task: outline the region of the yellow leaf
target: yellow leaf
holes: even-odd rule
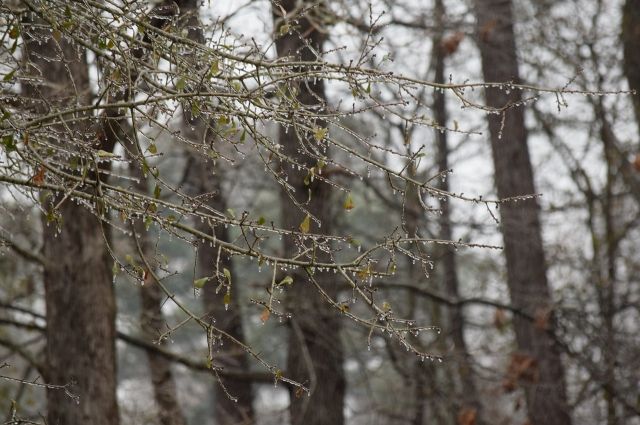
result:
[[[219,62],[218,60],[214,60],[211,65],[210,70],[210,75],[213,76],[218,74],[219,72]]]
[[[108,152],[104,150],[98,150],[97,153],[98,157],[103,158],[112,158],[118,156],[110,152]]]
[[[314,129],[314,138],[317,142],[321,142],[326,136],[328,132],[328,129],[326,128],[319,127]]]
[[[349,193],[347,196],[346,200],[344,202],[343,206],[345,210],[350,211],[355,207],[351,194]]]
[[[310,215],[306,215],[306,216],[302,222],[300,223],[299,228],[302,233],[308,233],[310,229]]]
[[[208,277],[204,277],[202,278],[201,278],[194,280],[194,285],[195,287],[200,289],[204,287],[204,285],[208,282],[209,278]]]

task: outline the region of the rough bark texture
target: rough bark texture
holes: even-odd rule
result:
[[[177,397],[176,386],[171,367],[171,361],[155,352],[148,350],[147,355],[155,401],[158,409],[158,417],[161,425],[187,425]],[[166,326],[161,309],[162,303],[166,297],[159,286],[150,282],[140,288],[141,303],[142,309],[141,316],[142,326],[146,337],[155,340]]]
[[[310,283],[303,270],[293,275],[294,282],[287,292],[287,309],[293,314],[290,321],[287,372],[291,378],[310,386],[311,396],[292,390],[290,396],[290,416],[292,425],[343,424],[345,381],[343,369],[343,353],[340,337],[340,322],[338,316]],[[320,230],[327,234],[331,233],[332,216],[329,186],[316,181],[305,187],[304,180],[306,172],[293,171],[287,164],[282,164],[283,169],[295,191],[293,195],[300,202],[305,203],[311,190],[311,200],[306,206],[322,223],[321,230],[312,222],[311,232]],[[322,51],[323,36],[303,14],[298,20],[295,30],[276,38],[277,53],[280,58],[289,57],[305,61],[312,61],[317,59],[313,51],[305,46],[301,36],[317,51]],[[280,128],[279,140],[285,154],[313,167],[316,162],[300,151],[300,143],[295,132]],[[298,101],[305,105],[315,105],[325,97],[323,80],[300,82]],[[297,230],[305,215],[292,203],[288,195],[282,189],[281,194],[283,228]],[[334,274],[316,273],[315,278],[328,295],[335,298],[339,289]],[[287,257],[299,252],[297,241],[285,237],[284,246]],[[273,10],[277,35],[281,25],[285,23],[280,8],[275,6]],[[288,14],[295,10],[296,0],[287,0],[279,3]]]
[[[146,351],[154,397],[158,411],[158,418],[161,425],[186,425],[186,421],[178,400],[175,381],[171,367],[171,361],[153,350]],[[141,304],[140,320],[145,339],[149,341],[156,341],[166,328],[166,324],[162,312],[162,304],[166,300],[166,296],[159,285],[149,279],[139,289]],[[140,246],[147,262],[153,265],[153,245],[141,219],[136,222],[136,233],[140,239]],[[138,182],[135,186],[140,193],[148,194],[147,182],[143,175],[142,170],[137,167]],[[129,146],[130,148],[135,150],[134,146]],[[145,264],[142,260],[139,264]]]
[[[228,394],[218,382],[213,384],[214,418],[216,425],[232,425],[251,424],[255,422],[253,407],[253,394],[251,380],[228,377],[224,379],[223,384]],[[194,194],[203,195],[202,199],[208,208],[224,213],[226,209],[226,196],[222,191],[221,179],[220,175],[221,169],[205,159],[201,153],[195,154],[189,156],[187,184]],[[208,316],[215,321],[215,326],[241,341],[245,340],[242,325],[242,317],[238,300],[237,289],[240,282],[233,282],[230,309],[226,309],[224,303],[225,289],[216,294],[217,280],[213,280],[203,287],[203,304]],[[219,271],[218,279],[225,279],[221,272],[226,268],[231,271],[231,276],[234,276],[232,263],[229,257],[223,253],[220,257],[220,263],[216,265],[218,254],[218,246],[211,246],[206,242],[198,247],[197,271],[198,277],[213,276]],[[175,2],[180,9],[181,25],[188,27],[188,38],[203,44],[204,38],[200,25],[198,14],[199,1],[195,0],[180,0]],[[192,117],[189,110],[183,110],[184,118],[183,135],[195,143],[210,142],[213,135],[207,131],[207,123],[201,119]],[[216,366],[244,371],[249,371],[249,362],[245,351],[226,342],[224,355],[216,358]],[[221,226],[212,229],[208,224],[198,221],[194,227],[201,232],[212,234],[219,240],[230,241],[228,230]],[[237,398],[237,402],[230,398]]]
[[[534,322],[516,315],[513,319],[519,356],[520,366],[530,361],[526,377],[519,382],[525,389],[529,419],[532,425],[556,425],[571,423],[564,383],[564,369],[553,337],[554,325],[552,310],[553,306],[547,279],[539,216],[539,207],[535,199],[501,205],[500,212],[506,259],[508,285],[513,306],[538,319]],[[499,198],[535,193],[532,167],[529,155],[523,108],[508,109],[501,129],[501,115],[488,115],[495,171],[495,180]],[[512,10],[510,0],[474,0],[484,79],[489,82],[518,82],[519,78]],[[492,88],[485,91],[488,106],[501,107],[521,99],[520,91]]]
[[[476,418],[476,424],[481,425],[487,422],[483,421],[482,406],[476,384],[472,361],[464,336],[465,320],[461,306],[455,306],[450,309],[448,321],[449,333],[454,348],[453,353],[461,386],[461,395],[458,411],[454,413],[460,417],[465,414]],[[441,260],[445,293],[452,299],[459,299],[459,282],[456,264],[456,255],[455,248],[450,245],[443,245]],[[434,79],[436,83],[445,84],[445,59],[447,53],[442,44],[441,35],[435,39],[434,53]],[[439,172],[445,172],[449,169],[448,156],[449,158],[448,132],[435,131],[437,150],[437,163]],[[440,240],[452,240],[451,213],[448,199],[440,202],[441,215],[439,220],[440,232]],[[433,107],[436,120],[442,126],[447,126],[448,118],[445,92],[435,90]],[[445,9],[442,0],[436,0],[435,14],[439,29],[444,30]],[[449,179],[443,179],[440,184],[440,189],[449,192]]]
[[[254,414],[252,404],[253,396],[251,382],[245,379],[225,378],[223,384],[231,396],[235,397],[239,400],[235,403],[224,391],[219,383],[214,383],[214,416],[216,425],[254,424]],[[203,301],[208,317],[215,319],[215,326],[233,336],[240,341],[244,341],[240,307],[238,301],[238,286],[243,283],[236,281],[232,282],[231,304],[229,310],[225,309],[223,298],[226,292],[223,288],[217,295],[215,291],[220,282],[215,279],[203,287]],[[197,193],[213,195],[206,205],[218,211],[226,211],[225,200],[220,190],[219,177],[212,175],[212,165],[204,162],[199,154],[191,164],[189,180],[197,186]],[[225,352],[215,358],[216,366],[245,371],[249,371],[249,363],[245,351],[225,341]],[[197,273],[199,277],[216,275],[216,261],[218,256],[218,247],[207,244],[199,245]],[[214,231],[205,223],[198,222],[195,226],[197,230],[210,234],[214,233],[218,240],[229,241],[228,231],[222,226],[217,226]],[[233,279],[234,274],[231,260],[223,253],[220,257],[220,262],[217,267],[220,274],[226,268],[230,270]],[[224,276],[218,275],[218,279],[224,280]]]
[[[636,118],[639,128],[640,126],[640,0],[626,0],[623,9],[622,34],[622,38],[624,50],[624,72],[629,83],[630,88],[636,91],[636,95],[632,96]]]
[[[43,219],[43,254],[47,261],[44,271],[47,329],[46,358],[47,366],[46,381],[58,385],[74,384],[67,389],[80,397],[78,404],[61,389],[47,389],[47,423],[53,425],[93,424],[98,425],[116,425],[119,421],[116,399],[115,298],[110,267],[111,261],[104,241],[108,239],[108,227],[104,228],[94,214],[71,199],[66,199],[58,209],[62,222],[59,233],[55,224]],[[30,64],[30,71],[44,79],[43,84],[31,83],[24,90],[29,97],[45,100],[53,108],[90,103],[89,75],[84,51],[62,40],[59,47],[49,35],[47,41],[38,42],[26,36],[25,56]],[[65,127],[55,126],[50,129],[57,134],[51,141],[57,144],[67,143],[72,139],[83,138],[89,129],[86,124],[68,119]],[[46,209],[62,201],[62,195],[53,195],[43,203]],[[110,150],[96,138],[92,141],[101,149]],[[38,109],[44,113],[47,109],[39,103]],[[39,37],[34,29],[34,37]],[[83,188],[89,192],[93,188]]]

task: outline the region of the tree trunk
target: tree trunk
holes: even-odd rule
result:
[[[224,302],[225,288],[216,294],[219,279],[225,280],[223,272],[225,267],[229,270],[233,279],[234,273],[231,259],[223,252],[220,256],[220,263],[216,265],[218,254],[218,247],[205,243],[199,245],[197,263],[197,277],[214,276],[218,270],[218,278],[206,284],[203,288],[203,301],[207,316],[215,320],[216,327],[228,333],[240,341],[244,341],[244,334],[237,287],[240,282],[234,281],[232,287],[230,308],[226,310]],[[230,395],[228,396],[219,382],[214,384],[214,416],[216,425],[254,424],[254,414],[252,405],[253,395],[251,381],[230,377],[224,379],[222,383]],[[226,211],[225,199],[222,193],[219,178],[212,174],[210,165],[204,162],[201,155],[193,155],[189,173],[192,184],[196,185],[198,194],[211,193],[212,197],[206,204],[220,213]],[[228,367],[245,371],[249,371],[249,363],[245,351],[228,343],[225,355],[217,357],[215,366]],[[228,231],[221,225],[212,230],[208,224],[198,221],[195,226],[197,230],[209,234],[214,234],[217,240],[230,241]],[[237,402],[233,401],[229,396],[237,398]]]
[[[477,425],[483,425],[482,407],[475,380],[475,373],[473,369],[471,359],[464,336],[465,320],[461,306],[455,306],[450,309],[448,321],[449,332],[454,348],[453,352],[461,385],[461,394],[459,408],[456,416],[461,417],[465,415],[475,417]],[[435,13],[435,18],[438,23],[438,35],[434,41],[434,83],[445,84],[445,59],[447,53],[442,45],[442,33],[445,27],[444,22],[446,15],[443,0],[436,0]],[[452,299],[459,299],[459,283],[456,262],[455,248],[451,245],[442,245],[442,262],[445,293]],[[448,156],[449,158],[448,136],[447,132],[436,131],[437,155],[438,172],[446,173],[449,169]],[[453,236],[451,226],[451,212],[448,200],[446,199],[440,202],[441,215],[439,220],[440,234],[440,240],[452,240]],[[448,117],[445,92],[436,90],[434,94],[434,103],[433,107],[436,120],[440,126],[447,127]],[[444,192],[449,192],[449,182],[446,178],[441,180],[440,187]]]
[[[640,129],[640,0],[626,0],[623,8],[622,29],[622,37],[624,53],[624,72],[631,89],[636,91],[636,95],[632,97],[637,123]]]
[[[158,417],[161,425],[186,425],[186,421],[180,406],[178,398],[170,361],[157,353],[149,350],[147,356],[155,400],[158,410]],[[165,323],[161,309],[165,296],[161,288],[153,282],[148,282],[140,288],[140,292],[142,309],[141,316],[142,327],[146,338],[156,340],[161,332],[165,327]],[[139,233],[143,239],[147,236],[143,233]]]
[[[110,266],[111,262],[105,241],[109,238],[108,226],[103,227],[95,212],[69,198],[63,201],[63,195],[42,196],[43,207],[50,212],[55,205],[62,204],[43,219],[43,249],[46,262],[44,277],[47,325],[46,362],[46,379],[49,384],[69,385],[68,391],[79,396],[78,404],[61,389],[47,389],[48,414],[46,423],[58,425],[93,424],[98,425],[117,425],[119,421],[116,393],[115,317],[116,306]],[[38,104],[37,109],[44,114],[47,110],[45,104],[55,109],[77,104],[86,105],[91,101],[88,68],[83,50],[64,40],[56,43],[46,28],[39,30],[31,28],[31,34],[25,37],[25,55],[31,73],[42,79],[42,83],[25,84],[25,92]],[[64,125],[51,126],[51,130],[58,133],[50,141],[57,145],[73,141],[86,144],[85,135],[92,132],[86,122],[67,119]],[[97,149],[110,150],[112,146],[105,146],[104,140],[97,137],[90,141]],[[47,41],[35,41],[42,36]],[[52,218],[59,213],[60,220]]]
[[[287,292],[287,307],[292,316],[289,325],[289,338],[287,372],[292,379],[307,384],[311,390],[310,397],[292,389],[290,395],[290,409],[291,425],[343,424],[344,396],[346,387],[343,368],[343,352],[340,337],[340,320],[338,316],[310,283],[304,271],[297,271],[293,274],[294,282]],[[317,59],[313,50],[321,52],[324,37],[306,16],[307,11],[297,19],[292,31],[281,31],[283,25],[288,23],[279,7],[273,6],[276,34],[282,34],[275,40],[279,58],[290,57],[304,61],[313,61]],[[295,191],[292,195],[301,203],[305,203],[311,190],[311,198],[305,207],[321,221],[323,234],[331,234],[332,217],[329,185],[315,181],[306,186],[304,182],[306,171],[293,171],[288,164],[282,164],[283,172],[287,173],[289,182]],[[279,134],[279,140],[284,154],[310,167],[316,165],[315,161],[299,151],[300,143],[295,131],[287,131],[281,126]],[[298,101],[305,107],[316,105],[325,98],[323,80],[299,82]],[[297,208],[283,189],[281,193],[282,217],[282,228],[296,230],[306,216]],[[316,272],[314,279],[334,300],[339,290],[334,274]],[[298,244],[291,236],[284,239],[285,256],[295,255],[298,251]],[[297,2],[293,0],[279,2],[287,14],[294,12]],[[312,222],[311,232],[319,230]],[[312,48],[305,47],[304,39]],[[320,253],[318,260],[322,260]]]
[[[186,421],[178,400],[175,381],[171,367],[171,361],[152,350],[147,350],[146,352],[153,391],[158,413],[158,418],[161,425],[186,425]],[[162,311],[162,304],[166,300],[166,296],[159,285],[149,280],[139,287],[139,291],[141,303],[140,322],[146,340],[156,341],[166,327]],[[143,255],[149,264],[154,264],[153,248],[149,234],[146,230],[142,219],[138,219],[135,224],[137,234]],[[139,193],[147,195],[149,190],[141,168],[137,167],[132,172],[138,179],[134,185]],[[128,141],[123,141],[135,152],[135,147]],[[144,265],[144,260],[139,262]],[[164,345],[164,340],[159,342]]]
[[[507,281],[513,306],[536,318],[535,323],[516,314],[513,319],[519,356],[512,359],[526,359],[528,380],[520,380],[525,390],[529,419],[532,425],[558,425],[571,423],[564,383],[564,370],[558,349],[554,342],[554,321],[552,311],[553,305],[547,279],[539,216],[539,207],[535,198],[502,204],[500,208],[507,269]],[[529,155],[523,107],[507,109],[502,128],[502,116],[493,114],[488,116],[498,196],[502,198],[535,193],[532,167]],[[510,0],[474,0],[484,80],[488,82],[519,82],[517,57],[511,5]],[[519,90],[510,90],[506,88],[486,88],[485,93],[487,104],[492,107],[500,107],[522,100]]]
[[[214,418],[216,425],[228,425],[251,424],[255,422],[253,407],[253,396],[252,385],[249,380],[228,377],[221,383],[215,383],[213,391],[214,411]],[[198,195],[209,194],[206,206],[222,213],[226,211],[226,196],[222,192],[221,176],[213,171],[220,172],[220,167],[216,167],[207,161],[201,152],[190,152],[186,183]],[[241,341],[245,340],[242,325],[242,318],[237,293],[238,282],[234,283],[230,307],[227,311],[224,302],[225,290],[215,294],[219,282],[215,279],[203,287],[203,304],[209,318],[215,319],[216,327],[226,332]],[[220,257],[220,263],[216,265],[218,254],[218,246],[210,246],[207,242],[198,245],[197,272],[198,277],[213,276],[218,272],[218,279],[224,279],[223,270],[228,269],[234,276],[232,260],[224,252]],[[188,37],[199,43],[204,42],[198,14],[199,1],[195,0],[180,0],[175,2],[179,7],[182,24],[188,28]],[[208,123],[201,118],[192,117],[190,111],[185,109],[182,134],[195,143],[201,143],[211,137],[207,129]],[[228,344],[229,349],[224,356],[219,356],[215,365],[247,371],[250,369],[246,351]],[[230,241],[229,233],[226,228],[219,226],[213,229],[209,225],[198,220],[195,225],[196,229],[204,233],[215,235],[216,239],[223,241]]]

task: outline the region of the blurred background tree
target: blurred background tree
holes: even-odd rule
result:
[[[14,0],[0,3],[0,253],[0,404],[6,423],[193,424],[502,424],[640,424],[638,236],[640,181],[638,97],[625,91],[638,88],[638,1],[573,0],[533,2],[528,0],[338,1],[102,1]]]

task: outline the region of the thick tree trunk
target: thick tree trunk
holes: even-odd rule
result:
[[[340,321],[338,316],[309,282],[303,270],[294,273],[294,282],[287,292],[287,309],[293,314],[290,321],[287,372],[291,378],[308,385],[311,390],[310,397],[292,389],[290,396],[290,416],[292,425],[318,425],[325,424],[340,425],[344,423],[343,412],[344,408],[345,382],[343,367],[343,352],[340,337]],[[306,206],[322,223],[322,233],[331,234],[332,217],[329,185],[316,181],[307,186],[303,183],[306,172],[294,171],[286,164],[282,165],[294,190],[294,195],[299,202],[305,203],[311,190],[311,200]],[[304,44],[302,36],[316,52],[322,50],[323,35],[310,22],[305,16],[300,16],[294,29],[275,39],[278,57],[292,57],[298,60],[312,61],[317,59],[315,53]],[[288,131],[281,127],[278,140],[283,147],[283,153],[312,168],[316,162],[300,152],[300,143],[295,131]],[[300,82],[298,99],[304,106],[316,105],[325,97],[323,80]],[[297,231],[305,216],[291,201],[283,189],[281,195],[283,228]],[[319,272],[313,277],[330,297],[335,298],[339,289],[334,274]],[[285,255],[290,256],[298,252],[298,243],[288,236],[284,241]],[[273,6],[277,35],[286,22],[279,7]],[[288,14],[295,10],[296,0],[280,1],[281,6]],[[314,222],[310,231],[318,231]]]
[[[456,416],[475,417],[477,425],[483,425],[482,405],[475,381],[475,375],[464,335],[465,322],[462,307],[456,306],[451,308],[448,322],[449,332],[454,348],[454,355],[461,386],[460,404]],[[436,0],[435,13],[440,35],[434,40],[434,79],[436,83],[445,84],[445,59],[447,53],[442,45],[442,32],[444,28],[445,10],[442,0]],[[442,262],[445,292],[452,299],[459,299],[459,283],[456,262],[455,248],[450,245],[442,245]],[[436,131],[437,157],[438,172],[446,172],[449,168],[448,132]],[[441,215],[439,220],[440,232],[440,240],[452,240],[451,213],[449,203],[446,199],[440,202]],[[445,92],[436,90],[434,94],[434,103],[433,107],[436,120],[442,126],[447,126],[448,118]],[[449,181],[445,177],[440,184],[440,189],[449,192]]]
[[[60,425],[90,424],[101,425],[115,425],[119,422],[116,394],[115,320],[116,306],[110,266],[111,262],[106,246],[109,231],[87,207],[77,205],[73,199],[62,200],[63,195],[53,195],[45,201],[43,196],[43,207],[48,210],[62,202],[57,211],[61,218],[59,231],[56,223],[43,219],[44,256],[47,260],[44,273],[47,326],[46,358],[47,362],[46,382],[58,385],[72,384],[67,389],[80,397],[78,404],[61,389],[47,389],[48,410],[46,423]],[[31,83],[25,87],[26,94],[41,104],[38,99],[55,108],[90,103],[90,93],[88,69],[83,50],[63,40],[57,45],[45,27],[42,31],[33,29],[32,35],[26,37],[25,54],[31,72],[42,79],[42,83]],[[56,145],[82,139],[90,130],[85,122],[67,119],[65,125],[51,128],[57,135],[50,141]],[[94,138],[95,147],[107,150],[111,149]],[[42,112],[46,112],[45,106],[37,106]],[[35,41],[42,36],[47,41]]]
[[[519,356],[513,359],[527,360],[519,365],[528,364],[528,382],[520,381],[525,388],[529,419],[532,425],[562,425],[571,423],[564,382],[564,370],[557,347],[554,343],[554,321],[552,312],[553,304],[547,279],[539,216],[539,208],[535,199],[504,204],[500,207],[507,269],[507,279],[513,306],[538,319],[534,322],[517,315],[513,318]],[[501,115],[488,115],[495,171],[495,180],[499,197],[504,198],[535,193],[532,167],[529,155],[523,108],[519,107],[506,110],[503,128]],[[519,78],[511,0],[474,0],[484,79],[488,82],[518,82]],[[521,100],[520,92],[506,88],[487,88],[485,93],[487,104],[492,107],[501,107]]]

